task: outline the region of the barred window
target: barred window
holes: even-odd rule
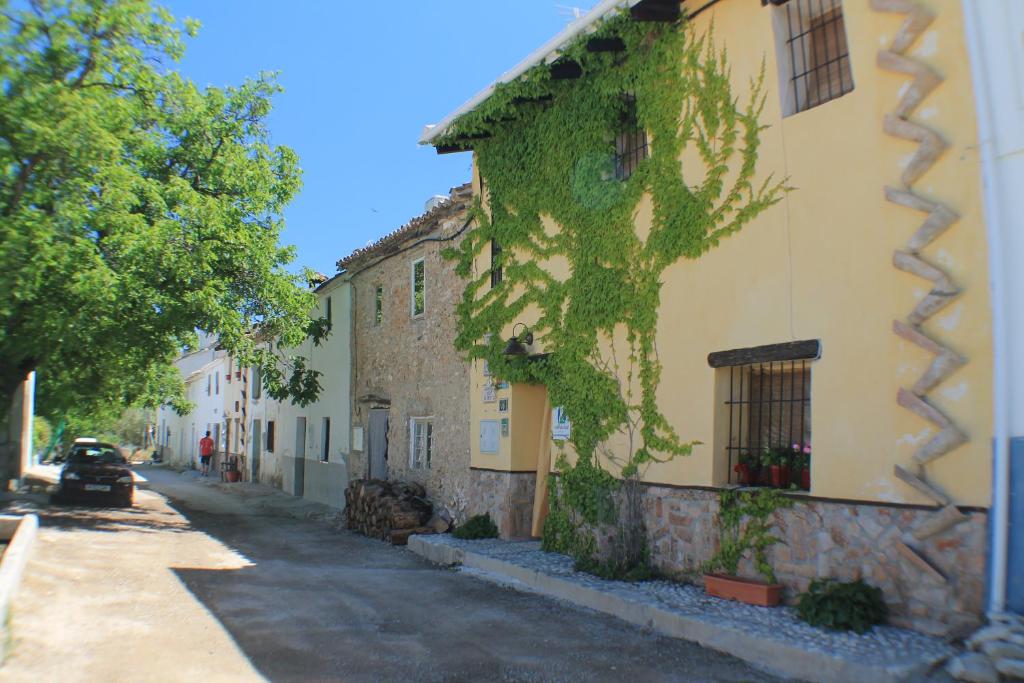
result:
[[[375,298],[374,325],[379,326],[382,321],[383,295],[383,286],[377,286],[375,290]]]
[[[491,239],[491,265],[490,276],[492,288],[496,286],[502,281],[503,277],[502,266],[498,263],[498,259],[502,251],[502,248],[496,239]]]
[[[430,469],[433,437],[432,430],[432,419],[424,417],[415,417],[410,419],[410,468],[415,469]]]
[[[837,98],[853,90],[854,86],[841,0],[791,0],[781,3],[773,0],[775,15],[773,19],[776,31],[780,73],[783,114],[787,116],[801,112]]]
[[[811,455],[811,369],[814,361],[821,357],[821,340],[811,339],[715,352],[708,354],[708,364],[716,370],[716,401],[721,401],[715,420],[716,432],[728,436],[721,446],[729,482],[744,485],[766,485],[788,488],[792,485],[810,489]]]
[[[648,143],[646,131],[639,126],[637,112],[635,96],[631,95],[623,95],[624,105],[621,116],[620,129],[615,141],[615,176],[617,180],[626,180],[632,175],[642,160],[648,158]]]
[[[414,318],[425,314],[425,260],[421,258],[414,261],[411,266],[411,314]]]
[[[737,483],[735,465],[742,462],[762,462],[765,452],[780,449],[800,453],[806,449],[809,454],[811,440],[811,398],[810,366],[807,360],[758,363],[727,368],[729,379],[729,391],[726,403],[729,415],[728,468],[731,483]]]

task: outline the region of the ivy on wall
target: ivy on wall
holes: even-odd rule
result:
[[[458,308],[457,347],[475,359],[486,359],[494,374],[510,381],[544,384],[553,405],[563,405],[573,424],[571,443],[578,457],[573,467],[560,457],[562,501],[552,500],[551,527],[564,523],[567,534],[578,521],[602,518],[592,503],[613,488],[600,463],[603,458],[618,465],[620,477],[633,477],[647,463],[689,454],[693,445],[678,435],[657,406],[661,367],[655,345],[663,271],[681,259],[696,259],[779,200],[787,188],[773,177],[754,183],[763,102],[763,66],[742,105],[732,91],[726,53],[715,49],[711,35],[700,36],[684,24],[639,23],[622,14],[605,21],[596,33],[579,38],[562,53],[582,66],[582,78],[554,81],[548,66],[537,66],[512,83],[500,85],[484,104],[459,118],[436,145],[457,145],[471,139],[488,202],[477,202],[472,212],[479,226],[449,255],[468,284]],[[648,134],[649,154],[626,181],[615,179],[615,140],[630,112],[634,99],[637,123]],[[549,355],[533,360],[504,357],[502,331],[522,317],[529,306],[540,312],[531,329]],[[474,272],[474,259],[489,251],[492,238],[502,247],[495,264],[503,268],[502,281],[492,288],[489,271]],[[619,37],[626,46],[622,52],[589,52],[585,42],[596,37]],[[647,234],[637,232],[634,219],[645,193],[653,203],[653,221]],[[607,443],[616,433],[626,436],[629,452],[612,452]],[[562,259],[569,276],[558,280],[543,262]],[[680,162],[685,149],[700,163],[691,167]],[[713,296],[714,292],[694,292],[692,296]],[[558,230],[545,230],[545,218]]]

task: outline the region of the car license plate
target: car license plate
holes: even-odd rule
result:
[[[89,491],[97,491],[108,492],[112,489],[110,485],[96,484],[84,484],[84,490]]]

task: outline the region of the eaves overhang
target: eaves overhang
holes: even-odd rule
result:
[[[635,6],[651,4],[664,5],[671,4],[661,0],[602,0],[584,15],[571,23],[564,29],[516,65],[436,124],[427,125],[419,140],[420,144],[431,145],[448,133],[453,123],[462,116],[477,108],[493,94],[498,85],[512,82],[534,67],[541,64],[550,64],[559,58],[561,51],[579,36],[595,30],[600,21],[609,15],[621,9],[632,10]],[[678,7],[680,0],[673,3]]]

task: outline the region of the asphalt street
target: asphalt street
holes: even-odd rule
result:
[[[12,655],[0,672],[0,681],[426,681],[774,681],[736,659],[685,642],[657,636],[618,620],[549,599],[504,588],[459,571],[434,567],[406,550],[342,530],[321,518],[307,519],[286,494],[242,485],[233,492],[167,469],[144,468],[149,490],[137,491],[135,508],[51,507],[42,495],[12,504],[16,508],[38,507],[42,529],[21,590],[14,601]]]

